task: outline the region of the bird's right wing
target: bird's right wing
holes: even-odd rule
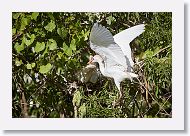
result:
[[[127,58],[124,55],[124,54],[121,49],[119,45],[115,43],[114,39],[112,35],[109,30],[104,27],[105,26],[98,25],[98,23],[95,23],[92,28],[90,36],[90,46],[92,50],[93,50],[103,58],[107,66],[107,67],[115,65],[121,65],[125,67],[126,68],[131,67],[129,62]]]
[[[126,55],[129,59],[131,64],[133,64],[133,62],[131,56],[131,49],[129,45],[129,43],[133,40],[138,36],[144,32],[145,30],[145,25],[143,24],[139,24],[141,25],[137,25],[124,30],[117,34],[113,37],[115,42],[120,46],[125,56]]]
[[[124,30],[117,34],[113,37],[115,42],[120,45],[120,43],[123,44],[128,44],[138,36],[144,32],[145,30],[145,25],[143,24],[139,24],[141,25],[137,25]]]

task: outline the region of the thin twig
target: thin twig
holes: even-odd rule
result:
[[[163,104],[159,110],[156,114],[155,116],[159,115],[158,114],[164,106],[166,103],[171,97],[171,95],[170,95]]]

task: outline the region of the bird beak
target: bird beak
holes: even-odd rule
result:
[[[92,63],[93,59],[93,56],[90,55],[89,60],[90,61],[86,64],[92,64],[93,62]]]
[[[90,61],[86,64],[92,64],[93,63],[92,60],[88,60]]]

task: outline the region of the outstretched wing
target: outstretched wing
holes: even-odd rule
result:
[[[125,57],[124,52],[123,54],[122,50],[118,44],[116,44],[112,35],[109,30],[104,27],[105,26],[98,25],[98,23],[95,23],[92,28],[90,36],[90,46],[92,50],[93,50],[103,58],[107,67],[113,66],[116,65],[121,65],[126,68],[126,69],[131,67],[130,64],[129,59]],[[129,69],[128,69],[129,71],[131,70]]]
[[[145,26],[144,24],[139,24],[141,25],[137,25],[124,30],[117,34],[113,37],[115,42],[120,46],[125,56],[127,56],[129,60],[131,65],[133,66],[133,62],[131,56],[131,49],[129,45],[129,43],[133,40],[138,36],[144,32]]]

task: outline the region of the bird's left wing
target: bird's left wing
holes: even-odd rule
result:
[[[95,23],[92,28],[90,36],[90,46],[92,50],[93,50],[103,58],[107,66],[108,67],[112,65],[117,65],[119,64],[125,67],[125,68],[129,67],[130,64],[128,59],[126,58],[121,49],[119,45],[114,42],[114,40],[113,36],[108,29],[107,29],[103,26],[97,24],[99,23]]]

